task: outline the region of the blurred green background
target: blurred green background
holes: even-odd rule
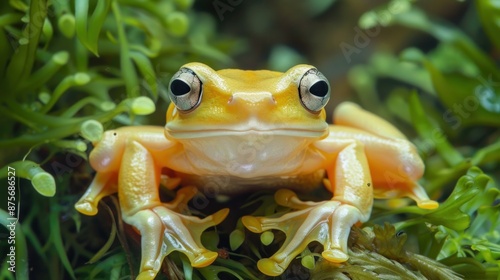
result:
[[[314,245],[283,275],[283,279],[363,279],[396,275],[404,279],[450,279],[452,270],[469,279],[500,279],[500,210],[499,202],[500,130],[500,4],[494,0],[462,1],[354,1],[218,0],[210,1],[178,0],[10,0],[0,3],[0,172],[6,191],[0,192],[1,218],[0,239],[1,279],[25,279],[44,275],[46,279],[125,279],[138,268],[138,236],[124,226],[116,215],[116,199],[106,199],[97,217],[84,217],[72,207],[92,180],[93,173],[86,160],[91,147],[90,140],[101,132],[90,120],[102,123],[105,129],[126,125],[152,124],[163,125],[168,102],[166,87],[170,78],[182,64],[193,61],[203,62],[215,69],[228,68],[286,70],[295,64],[306,63],[316,66],[330,81],[333,91],[327,110],[330,116],[336,104],[345,100],[352,100],[395,124],[415,143],[426,164],[426,173],[421,182],[432,197],[443,203],[436,211],[422,211],[405,201],[377,201],[371,220],[363,225],[375,231],[373,242],[352,241],[353,261],[340,268],[326,265],[316,258]],[[266,253],[257,239],[229,226],[206,233],[207,246],[229,254],[229,259],[220,259],[209,269],[193,270],[179,254],[166,261],[160,278],[225,279],[267,279],[255,269],[255,260]],[[16,206],[20,219],[16,229],[16,274],[10,273],[7,258],[9,252],[8,205],[9,167],[16,169]],[[386,253],[384,248],[397,241],[403,246],[397,253]],[[371,260],[362,259],[353,251],[374,254]],[[386,259],[403,264],[403,269],[391,267]],[[384,228],[374,227],[386,221],[392,224]],[[394,231],[406,233],[403,242]],[[265,199],[272,204],[272,194]]]

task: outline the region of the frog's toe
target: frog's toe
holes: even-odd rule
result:
[[[229,209],[222,209],[214,214],[201,219],[197,217],[185,215],[173,212],[164,207],[156,207],[154,210],[161,219],[165,228],[163,242],[166,246],[164,252],[162,252],[165,256],[174,251],[178,251],[186,255],[190,261],[193,267],[203,267],[212,263],[217,257],[217,253],[205,249],[201,241],[201,234],[207,229],[218,224],[225,219],[229,212]]]
[[[228,209],[223,209],[212,215],[206,217],[202,219],[195,217],[178,213],[160,204],[161,205],[152,206],[148,209],[143,209],[132,215],[126,212],[123,215],[125,221],[138,229],[141,235],[142,251],[142,256],[140,272],[138,279],[153,279],[160,268],[163,259],[175,250],[186,255],[193,267],[204,267],[210,265],[217,258],[218,254],[206,249],[201,242],[201,235],[207,229],[220,223],[228,215]]]
[[[327,260],[334,263],[341,263],[347,261],[349,258],[349,256],[344,252],[340,249],[329,249],[324,251],[323,250],[322,256]]]
[[[191,266],[198,268],[205,267],[209,265],[214,262],[217,257],[218,257],[218,253],[210,251],[206,251],[206,252],[200,254],[192,260]]]
[[[156,275],[157,272],[154,270],[146,270],[141,272],[140,272],[136,278],[136,280],[147,280],[154,279]]]
[[[260,233],[264,231],[262,228],[262,226],[261,219],[251,216],[245,216],[243,217],[242,218],[242,222],[247,229],[255,233]]]
[[[320,241],[321,244],[328,235],[328,231],[324,222],[329,220],[325,216],[320,213],[315,213],[317,209],[314,207],[293,212],[278,218],[265,218],[245,217],[242,221],[245,226],[251,231],[257,233],[263,232],[272,229],[277,229],[283,231],[286,235],[285,241],[281,248],[273,255],[269,258],[263,259],[258,262],[258,269],[263,273],[269,276],[277,276],[283,273],[284,271],[297,255],[299,255],[307,246],[311,241]]]
[[[430,210],[435,209],[439,207],[439,203],[433,200],[424,200],[417,202],[418,207],[424,209],[428,209]]]
[[[277,276],[281,275],[284,271],[284,268],[277,262],[269,258],[266,258],[259,260],[257,264],[259,270],[265,274],[269,276]]]
[[[425,189],[419,184],[414,182],[409,182],[411,183],[406,184],[399,188],[399,196],[403,197],[404,196],[408,197],[412,199],[416,202],[418,207],[424,209],[435,209],[439,207],[439,203],[435,201],[430,199],[427,194]]]
[[[92,216],[96,215],[98,211],[96,203],[84,200],[79,200],[75,205],[75,209],[79,212],[86,215],[91,216]]]
[[[213,225],[216,225],[220,223],[226,218],[229,213],[229,209],[228,208],[224,208],[215,213],[210,216],[211,223],[213,223]]]
[[[330,262],[339,263],[347,261],[349,257],[347,253],[347,242],[351,228],[356,222],[366,220],[367,215],[354,206],[343,203],[334,199],[333,200],[318,202],[307,202],[301,201],[292,193],[288,191],[279,193],[280,199],[277,201],[283,204],[292,205],[299,209],[276,218],[254,217],[245,216],[242,220],[243,224],[252,232],[258,233],[273,229],[281,230],[286,234],[286,238],[281,248],[273,255],[267,259],[263,259],[258,262],[258,267],[260,271],[269,276],[276,276],[282,274],[294,258],[302,252],[311,242],[316,241],[323,245],[324,250],[322,256]]]
[[[86,215],[93,216],[97,214],[98,210],[98,204],[102,198],[117,192],[117,188],[116,179],[113,173],[102,173],[98,172],[88,189],[75,205],[75,209],[81,213]]]

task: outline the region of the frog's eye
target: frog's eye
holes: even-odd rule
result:
[[[185,68],[181,68],[172,78],[169,85],[169,95],[171,100],[180,111],[189,111],[197,107],[200,102],[202,94],[202,83],[198,77],[191,69]]]
[[[298,91],[299,89],[299,96],[303,106],[308,110],[314,113],[320,112],[322,108],[326,105],[330,97],[330,87],[328,81],[323,74],[318,71],[318,70],[314,68],[307,71],[303,76],[300,81]]]

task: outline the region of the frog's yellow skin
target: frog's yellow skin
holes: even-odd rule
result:
[[[324,245],[323,258],[338,264],[347,260],[347,241],[351,226],[356,223],[368,221],[374,198],[390,198],[407,196],[415,200],[419,207],[430,209],[437,207],[437,203],[429,199],[424,190],[416,182],[423,174],[424,166],[414,146],[391,124],[351,103],[341,103],[334,113],[334,125],[326,124],[324,107],[330,95],[329,83],[313,66],[298,65],[283,73],[268,71],[247,71],[231,69],[216,71],[201,63],[188,63],[171,80],[169,93],[173,101],[166,114],[167,122],[165,128],[150,126],[126,127],[106,132],[90,154],[90,163],[97,173],[93,182],[76,207],[82,214],[93,215],[97,213],[97,204],[102,197],[118,191],[123,220],[138,229],[142,237],[142,257],[139,279],[153,279],[159,270],[164,257],[175,250],[185,253],[194,267],[208,266],[218,255],[204,248],[200,241],[200,235],[206,229],[221,222],[229,211],[225,209],[203,219],[181,214],[179,208],[192,198],[195,192],[193,187],[180,188],[174,202],[162,203],[159,198],[160,175],[166,170],[171,174],[170,185],[192,184],[213,194],[227,194],[249,192],[261,188],[279,189],[275,196],[278,203],[298,210],[277,218],[243,216],[243,223],[250,231],[259,233],[271,229],[283,230],[287,236],[282,248],[271,257],[259,261],[258,268],[267,275],[279,275],[298,254],[312,241],[318,241]],[[291,189],[302,191],[316,187],[323,181],[325,174],[328,179],[324,185],[333,195],[322,202],[302,202]]]

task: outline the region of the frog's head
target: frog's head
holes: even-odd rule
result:
[[[243,135],[254,133],[271,133],[275,135],[317,139],[325,137],[328,133],[328,126],[325,120],[325,115],[324,107],[330,98],[330,87],[326,78],[315,68],[309,65],[298,65],[283,73],[265,70],[249,71],[230,69],[216,71],[201,63],[190,63],[183,66],[172,78],[169,85],[169,94],[172,102],[167,112],[166,136],[170,139],[187,139],[218,136]]]

